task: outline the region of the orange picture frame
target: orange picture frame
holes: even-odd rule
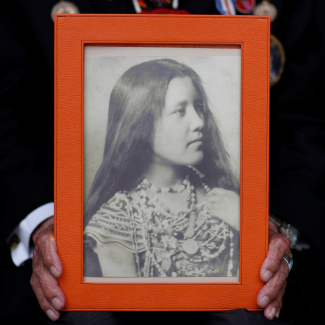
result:
[[[209,311],[245,308],[249,310],[259,310],[256,301],[257,295],[263,284],[260,278],[260,269],[268,250],[268,165],[269,155],[270,23],[270,16],[205,16],[175,15],[72,15],[59,14],[55,16],[55,216],[55,238],[63,268],[59,283],[66,297],[65,310],[166,311]],[[84,83],[84,49],[86,45],[185,47],[236,47],[241,49],[241,81],[240,198],[240,252],[239,283],[223,283],[99,283],[83,282],[83,189]]]

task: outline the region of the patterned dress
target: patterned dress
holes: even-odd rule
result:
[[[137,267],[137,273],[139,277],[179,277],[236,276],[239,259],[239,233],[224,222],[210,215],[205,204],[197,209],[197,216],[194,229],[194,235],[189,238],[183,238],[189,224],[189,212],[181,212],[176,216],[169,213],[153,204],[144,200],[133,200],[127,192],[118,192],[108,202],[103,204],[87,225],[84,232],[84,243],[89,249],[89,245],[96,252],[97,243],[104,245],[109,245],[113,243],[118,243],[134,254]]]

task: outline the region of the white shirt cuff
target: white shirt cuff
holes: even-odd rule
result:
[[[7,243],[10,245],[12,261],[17,266],[19,266],[28,259],[33,257],[33,253],[34,247],[30,243],[30,239],[31,235],[38,225],[45,220],[54,215],[54,203],[52,202],[43,205],[34,210],[25,217],[20,223],[17,227],[9,237]]]

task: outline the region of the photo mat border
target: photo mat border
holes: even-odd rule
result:
[[[94,44],[88,45],[87,42],[84,46],[84,61],[86,57],[114,57],[118,56],[125,57],[141,57],[145,58],[152,57],[161,57],[174,58],[177,60],[178,57],[205,57],[209,58],[214,57],[220,57],[237,56],[241,58],[241,47],[237,45],[221,46],[216,45],[212,46],[199,47],[187,46],[171,46],[167,45],[163,46],[158,45],[144,46],[137,44],[134,46],[115,46],[111,44],[107,45],[103,45],[99,47]],[[215,283],[240,283],[240,265],[238,276],[223,276],[182,277],[101,277],[97,277],[83,276],[83,280],[82,283],[88,283],[92,282],[97,283],[177,283]],[[165,49],[198,49],[193,56],[193,51],[187,56],[184,51],[179,52],[166,50],[168,54],[165,53],[157,55],[156,51],[152,51],[153,47],[160,50]],[[132,48],[132,50],[141,48],[141,52],[149,51],[149,53],[126,54],[124,50],[128,48]],[[226,50],[222,53],[205,51],[203,55],[200,49],[207,49],[211,50],[216,49]],[[107,54],[109,48],[113,48],[114,54]],[[241,247],[239,242],[239,266],[240,264],[240,251]],[[83,89],[85,92],[85,79],[84,77]],[[240,69],[240,78],[242,78],[242,74]],[[83,116],[83,126],[84,124],[84,114]],[[83,100],[85,95],[83,91]],[[240,107],[241,105],[241,97],[240,99]],[[83,198],[83,202],[85,202],[85,198]],[[101,47],[104,50],[100,51]],[[241,150],[239,145],[239,151]]]

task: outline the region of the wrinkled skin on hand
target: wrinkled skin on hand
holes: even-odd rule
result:
[[[266,258],[261,268],[260,275],[261,279],[266,283],[260,291],[257,298],[257,303],[260,308],[264,308],[264,313],[265,317],[271,320],[275,317],[278,318],[282,307],[282,299],[284,295],[287,283],[286,280],[289,274],[289,267],[283,258],[284,254],[288,254],[292,259],[292,255],[290,249],[290,240],[283,234],[279,233],[275,224],[270,221],[269,224],[269,250]]]
[[[59,311],[64,307],[65,302],[65,298],[63,293],[59,287],[57,279],[62,273],[62,266],[57,253],[57,247],[53,236],[54,222],[53,217],[40,224],[38,228],[33,232],[32,238],[35,244],[35,248],[33,256],[33,273],[31,279],[31,284],[41,307],[50,319],[54,321],[58,319],[60,315]],[[265,284],[258,294],[257,303],[260,308],[264,308],[264,314],[266,318],[271,319],[279,316],[282,305],[282,300],[286,286],[286,279],[289,273],[289,267],[282,257],[286,253],[292,257],[290,250],[290,242],[284,235],[279,233],[275,224],[271,222],[269,224],[269,252],[261,268],[260,275]],[[231,193],[220,193],[230,195],[230,197],[224,197],[226,201],[232,201],[236,197]]]
[[[51,217],[39,225],[32,235],[32,239],[35,243],[35,247],[33,255],[33,273],[30,282],[38,300],[40,306],[50,319],[54,321],[58,319],[60,315],[59,311],[64,307],[65,301],[65,297],[58,284],[57,278],[62,274],[62,265],[57,253],[57,247],[53,236],[54,224],[54,218]]]

